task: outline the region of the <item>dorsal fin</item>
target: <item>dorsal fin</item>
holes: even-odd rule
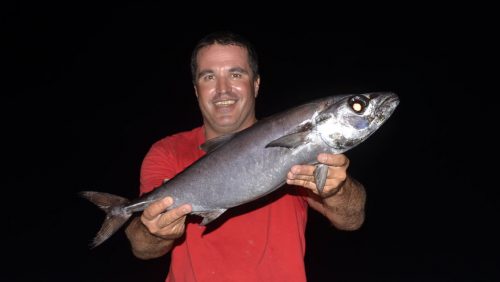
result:
[[[201,149],[207,153],[213,152],[216,149],[220,146],[226,143],[230,140],[235,136],[235,133],[230,133],[232,134],[227,134],[216,137],[206,141],[206,142],[201,145],[200,144],[200,149]]]

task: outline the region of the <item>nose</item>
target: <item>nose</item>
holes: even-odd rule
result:
[[[216,92],[219,93],[223,94],[229,92],[229,91],[231,87],[229,81],[230,80],[225,77],[219,77],[221,78],[217,79],[216,86]]]

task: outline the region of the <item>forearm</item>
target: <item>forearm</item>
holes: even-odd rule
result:
[[[365,214],[364,210],[366,199],[366,193],[363,185],[354,179],[348,176],[339,191],[339,192],[332,196],[322,199],[317,196],[308,198],[309,205],[325,215],[336,228],[344,230],[354,230],[359,229],[364,221]]]
[[[139,217],[135,217],[131,222],[126,228],[125,232],[131,244],[133,254],[137,257],[145,260],[150,259],[157,258],[164,255],[169,252],[172,248],[175,240],[171,240],[165,239],[155,236],[148,231],[145,226],[141,222]]]

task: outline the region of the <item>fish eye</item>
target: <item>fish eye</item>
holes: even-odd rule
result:
[[[352,110],[356,113],[362,113],[368,105],[369,103],[369,99],[363,96],[354,96],[350,98],[348,102]]]

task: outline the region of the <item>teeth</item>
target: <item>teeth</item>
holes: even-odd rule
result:
[[[224,101],[217,102],[214,104],[218,106],[222,106],[231,105],[235,103],[235,101],[233,100],[226,100]]]

